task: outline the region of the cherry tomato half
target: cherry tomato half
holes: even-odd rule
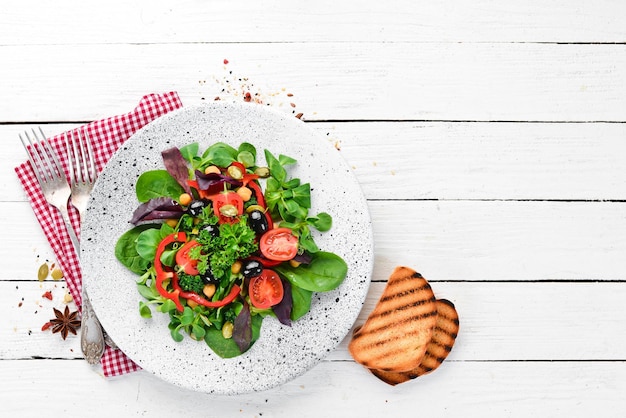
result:
[[[199,273],[197,268],[198,260],[190,258],[189,253],[191,249],[200,245],[196,240],[191,240],[184,244],[177,252],[175,258],[176,264],[182,268],[184,272],[190,275],[198,275]]]
[[[295,257],[298,251],[298,239],[289,228],[277,228],[267,231],[261,238],[259,244],[260,250],[263,256],[268,259],[278,261],[285,261],[290,260]]]
[[[280,278],[277,273],[272,270],[264,269],[260,276],[254,277],[250,280],[248,292],[252,305],[259,309],[267,309],[279,303],[282,299],[284,295],[284,289]]]
[[[240,195],[233,191],[228,191],[226,192],[221,192],[212,197],[212,201],[214,209],[214,213],[219,219],[219,223],[232,223],[236,221],[238,216],[243,214],[243,201]]]

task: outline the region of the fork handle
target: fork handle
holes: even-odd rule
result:
[[[82,294],[81,334],[80,332],[81,342],[81,350],[85,356],[86,361],[91,365],[97,365],[105,350],[105,343],[104,332],[98,319],[92,307],[88,295],[83,287]],[[73,244],[78,257],[80,257],[80,243],[76,233],[70,221],[67,207],[63,207],[60,211]],[[82,219],[82,212],[80,214]]]
[[[62,218],[64,222],[72,243],[76,252],[77,256],[80,256],[79,251],[80,253],[80,244],[78,238],[70,220],[68,211],[66,205],[60,205],[59,210]]]

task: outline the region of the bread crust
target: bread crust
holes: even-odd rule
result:
[[[453,346],[459,331],[459,316],[453,303],[445,299],[438,299],[436,303],[438,315],[432,338],[427,347],[426,352],[418,366],[412,370],[401,372],[388,371],[376,369],[370,369],[373,374],[383,381],[393,386],[410,380],[429,373],[438,368],[447,357]]]
[[[419,366],[430,342],[437,319],[437,309],[435,296],[428,282],[417,272],[407,267],[396,267],[391,276],[376,306],[362,326],[356,330],[348,347],[353,359],[367,368],[391,372],[403,372],[412,370]]]

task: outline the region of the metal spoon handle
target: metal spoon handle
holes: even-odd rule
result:
[[[97,364],[105,351],[105,340],[102,327],[93,309],[86,291],[83,287],[82,296],[82,304],[81,327],[80,338],[81,336],[81,349],[87,362],[91,365]],[[77,239],[74,243],[76,252],[80,257],[80,244]]]
[[[98,363],[104,352],[105,348],[105,344],[104,337],[101,325],[94,312],[86,293],[83,291],[83,298],[81,324],[81,348],[86,360],[89,364],[94,365]]]

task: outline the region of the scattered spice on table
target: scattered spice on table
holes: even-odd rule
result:
[[[247,77],[241,77],[234,74],[232,69],[227,65],[231,62],[227,59],[223,59],[225,74],[221,77],[213,76],[215,81],[221,89],[218,95],[214,96],[214,101],[227,100],[230,98],[239,99],[244,101],[276,107],[281,107],[286,103],[292,108],[291,112],[297,119],[302,119],[305,113],[295,111],[296,104],[291,100],[286,100],[295,96],[292,92],[287,92],[287,88],[274,89],[266,90],[256,85]],[[206,85],[206,80],[199,80],[199,84],[202,86]]]
[[[57,281],[64,277],[64,275],[62,271],[59,267],[54,267],[51,272],[50,274],[53,280]]]
[[[70,307],[66,306],[64,312],[62,312],[54,307],[53,310],[56,318],[50,320],[52,327],[52,333],[60,333],[62,338],[65,340],[70,332],[75,335],[77,334],[77,329],[80,328],[81,322],[78,316],[78,311],[70,312],[69,308]]]
[[[47,263],[42,263],[44,264],[41,264],[38,270],[37,276],[39,281],[43,281],[48,277],[49,271],[49,267]]]

